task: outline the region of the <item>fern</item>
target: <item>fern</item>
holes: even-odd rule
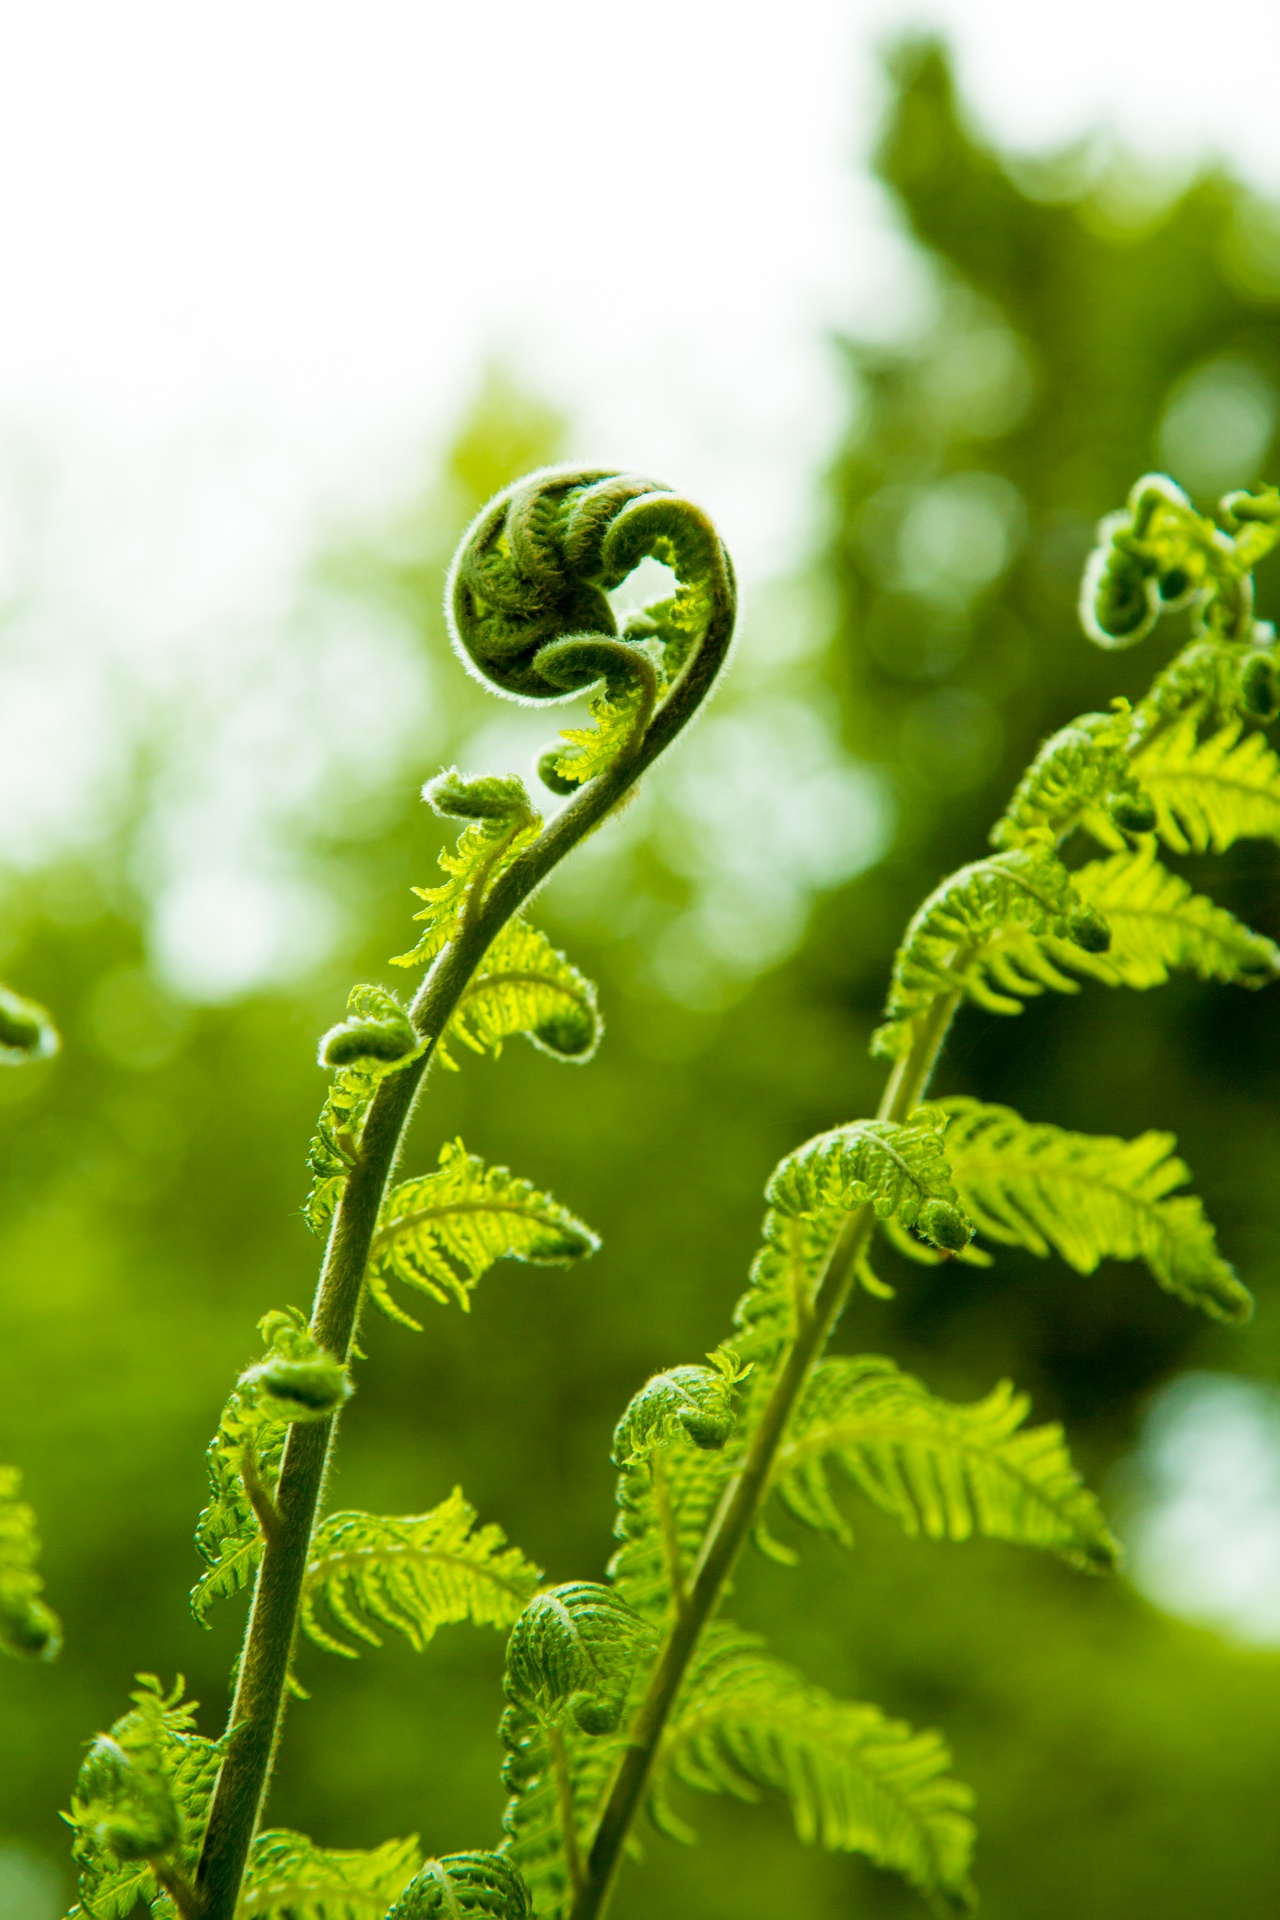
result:
[[[602,1803],[624,1747],[620,1736],[587,1735],[571,1720],[547,1722],[528,1706],[514,1703],[505,1708],[499,1731],[505,1754],[501,1781],[509,1797],[503,1815],[503,1850],[527,1885],[538,1920],[563,1920],[569,1903],[581,1890],[583,1870]]]
[[[1153,842],[1135,851],[1120,853],[1080,869],[1073,877],[1078,893],[1105,917],[1113,934],[1107,953],[1092,956],[1058,942],[1050,950],[1062,964],[1111,984],[1144,990],[1164,984],[1174,971],[1192,972],[1201,978],[1257,989],[1280,977],[1280,946],[1249,928],[1158,862]]]
[[[457,933],[469,909],[477,909],[486,888],[538,837],[542,824],[519,780],[463,782],[454,772],[443,775],[425,791],[440,813],[470,815],[474,807],[486,809],[468,823],[453,850],[444,849],[437,858],[447,879],[437,887],[412,889],[426,904],[414,917],[424,928],[413,950],[392,958],[393,965],[412,967],[429,964]]]
[[[852,1533],[831,1492],[827,1463],[834,1460],[869,1500],[900,1521],[908,1533],[960,1542],[974,1534],[1046,1549],[1085,1571],[1110,1570],[1118,1552],[1097,1503],[1071,1467],[1058,1426],[1022,1429],[1029,1402],[1004,1381],[984,1401],[961,1406],[936,1398],[887,1358],[828,1358],[817,1365],[777,1459],[776,1489],[790,1513],[852,1545]]]
[[[980,1233],[999,1243],[1022,1246],[1043,1257],[1054,1250],[1078,1272],[1091,1273],[1103,1258],[1143,1259],[1161,1287],[1218,1319],[1238,1323],[1250,1318],[1252,1298],[1217,1249],[1214,1232],[1198,1198],[1175,1194],[1191,1177],[1169,1134],[1148,1131],[1131,1141],[1069,1132],[1048,1124],[1028,1123],[1011,1109],[957,1096],[937,1103],[935,1111],[948,1116],[947,1151],[958,1189]]]
[[[1156,731],[1135,755],[1135,769],[1155,806],[1157,832],[1175,852],[1224,852],[1240,838],[1254,838],[1280,842],[1280,761],[1260,730],[1243,731],[1243,722],[1237,718],[1200,738],[1204,707],[1198,704],[1165,730]]]
[[[388,1193],[371,1247],[367,1281],[370,1297],[390,1317],[417,1331],[422,1327],[398,1306],[388,1290],[391,1280],[413,1287],[444,1305],[452,1301],[467,1310],[470,1290],[497,1259],[507,1257],[538,1265],[566,1265],[595,1253],[600,1244],[597,1236],[558,1202],[502,1167],[488,1167],[456,1140],[441,1147],[438,1172],[400,1183]]]
[[[1001,851],[1043,843],[1046,834],[1059,841],[1079,824],[1102,817],[1113,835],[1109,811],[1114,805],[1124,820],[1140,816],[1147,827],[1141,796],[1126,749],[1132,721],[1128,702],[1118,701],[1113,712],[1084,714],[1047,740],[1021,779],[1005,813],[991,831],[990,842]]]
[[[80,1908],[95,1920],[124,1920],[140,1900],[154,1911],[158,1903],[171,1913],[174,1890],[188,1892],[213,1788],[229,1742],[204,1739],[193,1730],[196,1703],[184,1701],[181,1678],[167,1695],[153,1675],[140,1675],[131,1710],[89,1746],[66,1819],[74,1830],[73,1856],[79,1869]]]
[[[34,1509],[20,1498],[21,1474],[18,1468],[0,1465],[0,1648],[14,1657],[53,1660],[61,1647],[61,1626],[57,1617],[42,1598],[44,1582],[35,1570],[41,1552]]]
[[[497,1920],[534,1920],[526,1884],[514,1866],[499,1854],[471,1852],[427,1861],[393,1906],[387,1920]]]
[[[403,1894],[421,1865],[421,1849],[417,1836],[387,1842],[372,1851],[321,1849],[305,1836],[285,1830],[270,1830],[260,1833],[253,1843],[238,1911],[239,1920],[381,1920],[391,1903]]]
[[[1042,936],[1056,936],[1090,952],[1106,951],[1109,937],[1105,923],[1078,895],[1066,870],[1051,849],[1039,845],[1017,848],[960,869],[931,895],[912,920],[896,957],[884,1021],[873,1037],[873,1052],[894,1059],[910,1048],[915,1023],[939,1000],[959,994],[994,1013],[1020,1013],[1023,998],[1060,986],[1062,975],[1045,954]]]
[[[643,1463],[678,1436],[687,1438],[701,1451],[722,1449],[734,1429],[738,1386],[745,1373],[729,1349],[710,1354],[711,1366],[685,1366],[654,1376],[633,1399],[614,1433],[613,1462],[622,1467]]]
[[[597,1734],[615,1731],[640,1657],[653,1646],[653,1628],[611,1588],[581,1581],[554,1588],[535,1596],[516,1621],[507,1650],[506,1691],[515,1704],[535,1709],[544,1719],[560,1721],[567,1713],[583,1732]]]
[[[414,1033],[396,999],[382,988],[368,984],[354,987],[347,998],[348,1019],[324,1036],[320,1049],[321,1064],[339,1067],[327,1096],[307,1156],[313,1180],[302,1211],[308,1227],[318,1235],[326,1234],[360,1146],[364,1123],[382,1077],[407,1065],[421,1049],[412,1045]],[[371,1033],[378,1035],[381,1050],[368,1051]]]
[[[670,1781],[754,1801],[762,1788],[778,1790],[790,1801],[799,1839],[835,1850],[863,1853],[956,1910],[973,1904],[968,1875],[972,1848],[971,1793],[950,1776],[948,1750],[938,1733],[916,1732],[872,1706],[840,1701],[765,1651],[759,1639],[721,1622],[708,1629],[660,1748],[649,1803],[656,1825],[680,1838],[692,1837],[669,1804]]]
[[[568,787],[583,784],[608,768],[626,747],[643,715],[643,691],[634,685],[615,691],[606,685],[592,697],[589,707],[591,724],[587,727],[563,729],[560,737],[566,744],[550,756],[552,769]]]
[[[519,918],[510,921],[490,948],[459,1003],[438,1051],[443,1065],[455,1064],[446,1047],[452,1039],[481,1054],[499,1055],[505,1038],[522,1034],[557,1059],[583,1063],[592,1057],[602,1032],[594,985],[551,945],[546,936]]]
[[[420,1652],[441,1625],[467,1620],[507,1628],[515,1621],[539,1584],[541,1573],[492,1524],[476,1529],[476,1513],[458,1489],[427,1515],[388,1518],[353,1512],[331,1514],[317,1527],[304,1586],[300,1616],[301,1628],[314,1643],[342,1657],[356,1658],[357,1650],[323,1625],[321,1608],[338,1627],[374,1648],[383,1644],[372,1621],[399,1632]]]

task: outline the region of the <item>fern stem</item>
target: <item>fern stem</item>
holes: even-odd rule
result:
[[[575,845],[597,826],[686,724],[710,688],[728,652],[735,616],[735,588],[724,551],[709,580],[712,608],[702,640],[637,746],[586,785],[493,883],[435,962],[410,1007],[410,1018],[428,1044],[412,1063],[383,1079],[369,1111],[359,1149],[337,1208],[316,1295],[310,1329],[323,1347],[346,1363],[354,1340],[369,1254],[381,1209],[420,1087],[442,1035],[493,939]],[[337,1429],[337,1418],[293,1425],[285,1447],[276,1495],[278,1526],[265,1540],[229,1724],[231,1743],[215,1791],[197,1873],[200,1920],[232,1920],[274,1763],[311,1544]]]
[[[571,1920],[601,1920],[611,1896],[626,1840],[642,1803],[667,1722],[702,1633],[718,1607],[726,1583],[763,1504],[791,1415],[846,1303],[875,1225],[875,1211],[868,1205],[847,1216],[808,1311],[785,1358],[741,1468],[727,1489],[705,1536],[686,1593],[662,1647],[648,1689],[630,1729],[627,1749],[616,1773],[588,1857],[585,1881],[571,1911]],[[878,1110],[878,1119],[904,1120],[924,1094],[960,996],[940,997],[920,1020],[911,1048],[895,1063]]]

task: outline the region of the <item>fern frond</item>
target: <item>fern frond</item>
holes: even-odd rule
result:
[[[741,1458],[741,1446],[736,1439],[720,1451],[701,1449],[687,1438],[677,1434],[646,1458],[620,1468],[614,1536],[622,1542],[609,1563],[608,1576],[624,1599],[647,1619],[660,1621],[684,1588],[723,1493]],[[748,1429],[753,1408],[742,1407],[742,1431]]]
[[[545,935],[517,917],[496,937],[461,998],[438,1053],[443,1063],[454,1064],[446,1049],[449,1041],[459,1042],[477,1053],[499,1055],[504,1040],[514,1035],[526,1035],[534,1045],[558,1059],[582,1064],[593,1055],[603,1031],[594,984],[553,947]]]
[[[758,1638],[721,1622],[708,1630],[660,1748],[650,1800],[650,1813],[658,1827],[680,1838],[692,1837],[669,1805],[670,1781],[755,1801],[763,1788],[778,1790],[789,1800],[799,1838],[833,1850],[857,1852],[902,1875],[922,1892],[962,1911],[973,1903],[968,1877],[973,1840],[970,1791],[950,1776],[950,1754],[937,1732],[916,1732],[870,1705],[841,1701],[765,1651]]]
[[[631,738],[644,706],[644,691],[633,683],[614,690],[606,684],[592,698],[589,705],[591,724],[584,728],[563,728],[560,738],[566,745],[555,753],[552,765],[563,781],[578,784],[584,783],[610,767]]]
[[[1137,849],[1086,865],[1072,876],[1078,893],[1107,919],[1113,940],[1106,954],[1088,954],[1059,942],[1051,950],[1063,965],[1113,985],[1145,990],[1165,983],[1173,971],[1193,972],[1201,978],[1258,989],[1280,977],[1280,948],[1161,865],[1152,841]]]
[[[1200,739],[1204,708],[1198,705],[1166,729],[1154,732],[1134,756],[1134,769],[1155,805],[1157,832],[1174,852],[1224,852],[1238,839],[1251,838],[1280,841],[1280,762],[1261,730],[1243,731],[1243,723],[1238,717]]]
[[[322,1044],[322,1065],[325,1045],[358,1029],[378,1029],[397,1038],[389,1057],[378,1058],[367,1052],[356,1054],[336,1072],[307,1152],[312,1183],[302,1210],[309,1229],[322,1238],[327,1233],[352,1164],[358,1152],[367,1113],[382,1078],[403,1068],[420,1050],[406,1044],[412,1030],[395,997],[376,985],[363,984],[352,987],[347,1000],[347,1021],[327,1034]]]
[[[513,1703],[504,1711],[499,1731],[505,1754],[501,1778],[509,1797],[503,1816],[503,1854],[513,1862],[528,1887],[538,1920],[565,1920],[570,1901],[581,1883],[582,1871],[610,1783],[625,1748],[621,1736],[590,1736],[570,1720],[548,1723],[531,1708]]]
[[[421,1848],[417,1836],[388,1842],[372,1850],[333,1850],[316,1847],[308,1837],[286,1830],[267,1830],[253,1841],[237,1911],[238,1920],[382,1920],[391,1904],[402,1895],[421,1865]]]
[[[931,895],[913,917],[895,960],[884,1022],[873,1036],[872,1051],[892,1059],[910,1049],[914,1023],[941,997],[961,994],[991,1012],[1019,1014],[1024,998],[1050,988],[1062,990],[1062,973],[1045,956],[1039,936],[1053,935],[1092,952],[1105,951],[1109,939],[1105,925],[1079,896],[1066,869],[1050,848],[1036,845],[1014,849],[959,869]]]
[[[644,1461],[678,1437],[686,1437],[702,1450],[718,1450],[726,1444],[734,1428],[738,1385],[750,1368],[742,1369],[731,1349],[720,1349],[708,1356],[711,1366],[682,1366],[655,1376],[634,1396],[615,1431],[612,1455],[615,1466],[630,1466]]]
[[[583,1732],[594,1735],[615,1731],[639,1661],[655,1646],[654,1629],[611,1587],[576,1581],[536,1595],[517,1619],[508,1645],[505,1690],[514,1703],[534,1708],[545,1720],[560,1720],[567,1713]]]
[[[424,926],[414,949],[392,958],[392,964],[407,968],[431,962],[457,932],[470,903],[477,900],[541,831],[541,819],[532,808],[520,782],[501,783],[511,790],[504,795],[496,791],[500,783],[490,782],[495,811],[469,821],[453,850],[443,849],[437,859],[446,878],[440,886],[412,890],[426,905],[413,919]],[[449,793],[465,794],[467,787],[455,774],[445,774],[427,795]],[[447,799],[442,811],[456,811]]]
[[[74,1829],[73,1856],[79,1868],[80,1906],[96,1920],[124,1920],[140,1900],[150,1906],[164,1898],[163,1881],[175,1869],[189,1876],[194,1873],[212,1793],[228,1742],[206,1740],[193,1731],[196,1703],[184,1701],[181,1678],[167,1695],[154,1675],[139,1675],[139,1688],[130,1696],[135,1706],[92,1744],[82,1765],[69,1812],[63,1816]]]
[[[470,1852],[428,1860],[391,1908],[386,1920],[533,1920],[533,1909],[524,1880],[512,1863],[497,1853]]]
[[[1105,814],[1113,800],[1121,796],[1132,805],[1137,804],[1137,788],[1126,747],[1131,725],[1129,703],[1119,700],[1113,712],[1084,714],[1046,740],[1019,782],[1005,813],[991,830],[990,843],[1001,851],[1043,842],[1046,834],[1059,841],[1075,827],[1096,814]]]
[[[20,1498],[21,1473],[16,1467],[0,1465],[0,1648],[14,1657],[52,1660],[61,1646],[61,1626],[57,1617],[41,1597],[44,1584],[36,1569],[40,1551],[34,1509]]]
[[[349,1634],[375,1648],[383,1643],[372,1622],[402,1633],[419,1652],[442,1625],[463,1621],[509,1628],[528,1602],[543,1575],[493,1524],[476,1528],[476,1512],[457,1489],[428,1514],[391,1518],[349,1511],[328,1516],[315,1531],[302,1595],[300,1625],[312,1642],[343,1657],[356,1658],[358,1650],[324,1626],[320,1610]]]
[[[417,1331],[422,1327],[398,1306],[388,1290],[392,1279],[412,1287],[445,1305],[452,1301],[467,1310],[470,1290],[496,1260],[506,1257],[537,1265],[568,1265],[599,1250],[599,1237],[555,1200],[502,1167],[489,1167],[458,1140],[442,1145],[437,1172],[400,1183],[388,1193],[372,1243],[367,1282],[371,1299],[390,1317]]]
[[[947,1148],[956,1183],[980,1233],[997,1242],[1021,1246],[1044,1258],[1053,1250],[1078,1272],[1091,1273],[1103,1258],[1143,1259],[1161,1287],[1215,1318],[1236,1323],[1249,1319],[1253,1300],[1217,1247],[1214,1232],[1198,1198],[1174,1193],[1191,1178],[1170,1134],[1149,1131],[1131,1140],[1069,1132],[1049,1124],[1027,1122],[1011,1109],[957,1096],[934,1104],[948,1119]]]
[[[959,1253],[972,1235],[958,1203],[936,1119],[925,1109],[918,1109],[907,1122],[861,1121],[816,1137],[778,1164],[765,1190],[770,1207],[764,1222],[764,1244],[753,1263],[748,1288],[734,1310],[734,1349],[746,1359],[767,1367],[794,1338],[819,1284],[847,1212],[869,1203],[882,1221],[893,1216],[945,1251]]]
[[[1004,1381],[984,1400],[963,1406],[937,1398],[887,1358],[826,1358],[815,1369],[776,1461],[775,1487],[784,1504],[799,1519],[852,1545],[852,1533],[832,1494],[827,1465],[834,1460],[869,1499],[898,1520],[909,1533],[961,1542],[973,1534],[1046,1549],[1085,1571],[1110,1570],[1119,1552],[1096,1501],[1072,1468],[1058,1425],[1022,1430],[1030,1402]]]

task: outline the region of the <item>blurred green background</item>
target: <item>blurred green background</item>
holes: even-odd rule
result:
[[[988,825],[1044,732],[1150,679],[1156,646],[1107,658],[1079,636],[1073,604],[1093,525],[1149,466],[1167,466],[1201,499],[1270,473],[1280,389],[1280,213],[1219,172],[1169,195],[1137,168],[1076,153],[1008,165],[968,130],[940,49],[900,49],[878,161],[933,290],[930,320],[892,349],[839,340],[849,423],[825,487],[825,530],[806,570],[756,597],[718,709],[543,901],[541,919],[601,984],[608,1039],[590,1069],[570,1072],[521,1046],[432,1081],[410,1156],[425,1167],[447,1135],[547,1186],[604,1234],[604,1252],[580,1274],[497,1268],[469,1316],[432,1311],[424,1337],[373,1322],[332,1496],[340,1505],[420,1512],[456,1484],[558,1579],[599,1576],[610,1550],[612,1423],[647,1373],[698,1356],[720,1337],[755,1244],[766,1173],[802,1137],[873,1108],[881,1079],[866,1050],[901,926],[940,875],[984,850]],[[69,1886],[60,1822],[84,1738],[120,1712],[134,1671],[183,1672],[215,1730],[243,1613],[227,1605],[205,1635],[186,1613],[206,1441],[262,1311],[309,1298],[318,1253],[300,1221],[305,1146],[324,1091],[313,1048],[354,979],[396,980],[385,959],[408,944],[409,885],[429,883],[439,838],[416,789],[444,758],[474,769],[526,761],[556,719],[498,710],[450,659],[438,610],[444,566],[463,524],[493,489],[564,445],[565,423],[495,370],[438,470],[392,526],[333,539],[316,563],[291,647],[312,643],[308,619],[393,654],[430,711],[422,749],[357,779],[335,754],[314,819],[287,846],[289,874],[326,903],[337,931],[324,964],[288,986],[211,1007],[184,1003],[149,967],[140,858],[185,738],[171,713],[147,716],[101,857],[5,881],[3,977],[51,1006],[65,1039],[58,1061],[0,1077],[0,1456],[23,1465],[68,1643],[57,1667],[0,1670],[0,1916],[44,1920]],[[946,1732],[979,1801],[978,1880],[990,1920],[1273,1915],[1280,1903],[1280,1655],[1171,1618],[1122,1581],[1095,1583],[1009,1549],[911,1544],[864,1509],[854,1557],[806,1538],[799,1572],[747,1562],[735,1610],[820,1680]],[[1093,1131],[1172,1127],[1260,1312],[1244,1336],[1199,1323],[1128,1267],[1080,1276],[1008,1253],[990,1270],[906,1270],[895,1301],[857,1304],[839,1341],[892,1353],[946,1394],[974,1396],[1008,1373],[1068,1429],[1081,1467],[1123,1507],[1144,1406],[1169,1377],[1197,1368],[1273,1379],[1280,1364],[1279,1001],[1183,982],[1146,998],[1091,991],[1032,1005],[1018,1022],[964,1013],[937,1083]],[[347,1665],[305,1649],[270,1817],[340,1847],[416,1830],[432,1852],[492,1843],[498,1822],[499,1637],[450,1628],[419,1658],[397,1644]],[[708,1800],[690,1809],[704,1840],[690,1852],[656,1839],[617,1899],[619,1920],[662,1912],[724,1920],[918,1912],[913,1896],[862,1863],[801,1851],[778,1805],[754,1813]],[[1280,938],[1277,850],[1248,844],[1197,877],[1264,931]],[[770,769],[766,818],[751,813],[753,778]]]

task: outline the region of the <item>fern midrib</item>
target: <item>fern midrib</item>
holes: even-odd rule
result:
[[[1045,1162],[1035,1155],[1017,1155],[1016,1151],[986,1156],[962,1151],[949,1157],[953,1173],[962,1192],[966,1183],[976,1186],[984,1178],[989,1182],[996,1175],[998,1189],[1003,1192],[1005,1171],[1012,1168],[1015,1174],[1040,1182],[1068,1185],[1105,1194],[1160,1226],[1160,1209],[1184,1181],[1174,1179],[1162,1194],[1142,1194],[1107,1179],[1080,1171],[1070,1163],[1052,1163],[1046,1171]],[[1147,1170],[1145,1178],[1154,1181],[1168,1168],[1168,1159]],[[1016,1195],[1005,1199],[1016,1205]],[[1029,1222],[1040,1233],[1035,1221]]]
[[[310,1562],[307,1574],[307,1589],[321,1585],[338,1572],[355,1571],[362,1567],[400,1561],[411,1561],[417,1564],[434,1563],[458,1569],[508,1593],[523,1605],[527,1597],[528,1587],[501,1574],[491,1567],[470,1560],[458,1553],[406,1545],[388,1548],[355,1549],[348,1552],[327,1554]]]
[[[571,1001],[586,1013],[593,1012],[592,1004],[586,994],[554,977],[531,970],[510,970],[479,974],[459,999],[459,1013],[463,1010],[468,1002],[482,994],[507,985],[526,985],[557,994]]]
[[[545,1215],[530,1203],[481,1200],[452,1202],[433,1207],[422,1208],[394,1219],[374,1234],[370,1246],[371,1259],[393,1240],[432,1220],[467,1214],[501,1214],[517,1216],[544,1227],[548,1225]]]

